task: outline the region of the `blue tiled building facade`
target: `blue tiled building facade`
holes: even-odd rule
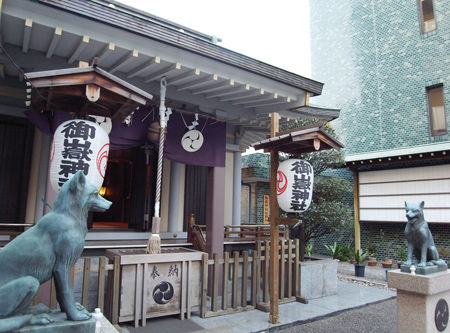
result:
[[[322,82],[326,82],[322,95],[312,99],[311,104],[325,105],[341,109],[340,117],[332,123],[338,137],[345,145],[347,167],[354,171],[356,182],[363,178],[369,185],[373,176],[380,178],[379,184],[386,184],[386,194],[397,181],[400,189],[403,185],[402,180],[384,178],[387,170],[395,170],[397,176],[403,172],[411,175],[407,182],[417,182],[417,173],[426,181],[433,177],[442,178],[443,185],[447,178],[433,175],[433,167],[450,165],[449,155],[450,139],[448,132],[450,121],[450,8],[450,0],[358,0],[346,1],[324,0],[310,0],[312,77]],[[389,230],[384,243],[380,246],[385,252],[386,244],[405,244],[403,233],[404,223],[384,223],[402,221],[391,218],[371,218],[366,207],[361,206],[359,210],[361,219],[360,245],[363,249],[369,242],[380,241],[380,229]],[[449,226],[450,216],[441,208],[440,216],[430,228],[439,231],[439,246],[450,249]],[[404,218],[402,203],[406,200],[418,200],[417,194],[400,192],[391,195],[397,202],[377,206],[371,203],[379,212],[390,210]],[[386,197],[381,193],[371,194],[372,188],[366,187],[369,195],[364,196],[355,192],[363,206],[370,196],[379,196],[381,203]],[[432,199],[428,194],[436,190],[426,183],[424,201],[432,206]],[[426,217],[440,208],[436,205],[426,212]],[[367,184],[356,183],[360,190]],[[386,253],[378,253],[379,259]],[[357,215],[355,223],[360,223]],[[449,189],[440,192],[450,193]]]
[[[421,145],[450,140],[448,135],[432,136],[430,130],[430,120],[427,102],[426,88],[443,83],[447,125],[450,121],[450,31],[450,0],[432,0],[435,17],[436,29],[426,33],[421,31],[420,8],[420,0],[355,0],[349,1],[316,0],[310,1],[311,15],[311,44],[312,76],[322,82],[326,82],[322,95],[312,100],[313,103],[325,104],[341,109],[341,115],[333,124],[345,145],[347,155]]]

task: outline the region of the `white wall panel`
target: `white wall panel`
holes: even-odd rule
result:
[[[435,166],[397,169],[391,170],[361,172],[359,175],[359,191],[360,221],[387,222],[406,222],[404,203],[406,201],[414,202],[425,201],[425,217],[428,222],[435,223],[450,223],[450,165]]]
[[[424,181],[426,180],[404,182],[386,183],[364,184],[360,184],[360,188],[359,188],[361,196],[372,195],[378,195],[380,196],[398,194],[410,194],[433,193],[450,193],[450,179],[444,179],[442,180],[434,180]]]
[[[360,209],[360,221],[387,222],[393,222],[406,223],[405,209]],[[450,223],[449,214],[450,214],[450,210],[432,209],[424,209],[424,214],[426,222],[435,223]]]
[[[413,180],[425,180],[446,178],[450,178],[450,165],[437,165],[439,166],[418,167],[387,170],[360,172],[359,182],[360,184],[382,182],[404,181]]]
[[[412,202],[416,202],[425,201],[426,208],[432,208],[441,207],[450,208],[450,194],[428,194],[412,195],[401,194],[393,196],[378,196],[360,197],[360,208],[377,208],[381,207],[386,208],[397,208],[402,209],[405,207],[404,203],[405,201]]]

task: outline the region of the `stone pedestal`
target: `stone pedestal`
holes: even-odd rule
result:
[[[26,326],[18,330],[17,332],[24,333],[49,333],[53,332],[64,333],[94,333],[96,328],[95,326],[96,324],[95,319],[92,318],[84,321],[68,321],[65,313],[58,312],[50,314],[50,317],[55,321],[47,325],[36,325]]]
[[[398,333],[409,333],[416,332],[420,333],[441,332],[450,332],[450,328],[447,328],[449,320],[450,288],[450,271],[434,273],[429,275],[414,275],[407,273],[400,272],[400,270],[393,270],[388,272],[388,287],[397,289],[397,306],[398,320],[397,318]]]

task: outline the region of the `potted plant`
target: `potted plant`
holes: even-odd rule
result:
[[[386,269],[388,269],[392,268],[393,259],[392,259],[390,255],[391,251],[391,248],[393,241],[388,241],[383,230],[384,229],[380,229],[380,234],[383,241],[386,245],[386,249],[385,254],[386,256],[382,263],[382,267]]]
[[[367,246],[368,264],[368,266],[375,266],[377,265],[377,261],[376,256],[377,245],[373,243],[369,243]]]
[[[356,251],[355,252],[355,259],[356,263],[354,264],[355,268],[355,276],[362,277],[364,277],[365,273],[365,265],[364,263],[367,257],[367,254],[360,249]]]
[[[307,244],[305,247],[305,254],[307,257],[311,257],[312,253],[312,251],[313,245],[311,244]]]
[[[339,246],[338,245],[335,241],[333,245],[324,244],[325,248],[329,251],[333,259],[337,259],[338,257],[339,250]]]
[[[407,257],[407,252],[405,248],[401,248],[398,250],[398,254],[399,260],[398,259],[397,264],[398,268],[400,268],[402,264],[406,261]]]

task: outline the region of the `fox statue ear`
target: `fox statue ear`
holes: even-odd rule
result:
[[[422,210],[424,207],[424,201],[421,201],[419,205]]]
[[[85,185],[86,181],[86,179],[84,173],[80,170],[75,173],[75,174],[70,180],[70,191],[73,192],[81,191]]]

